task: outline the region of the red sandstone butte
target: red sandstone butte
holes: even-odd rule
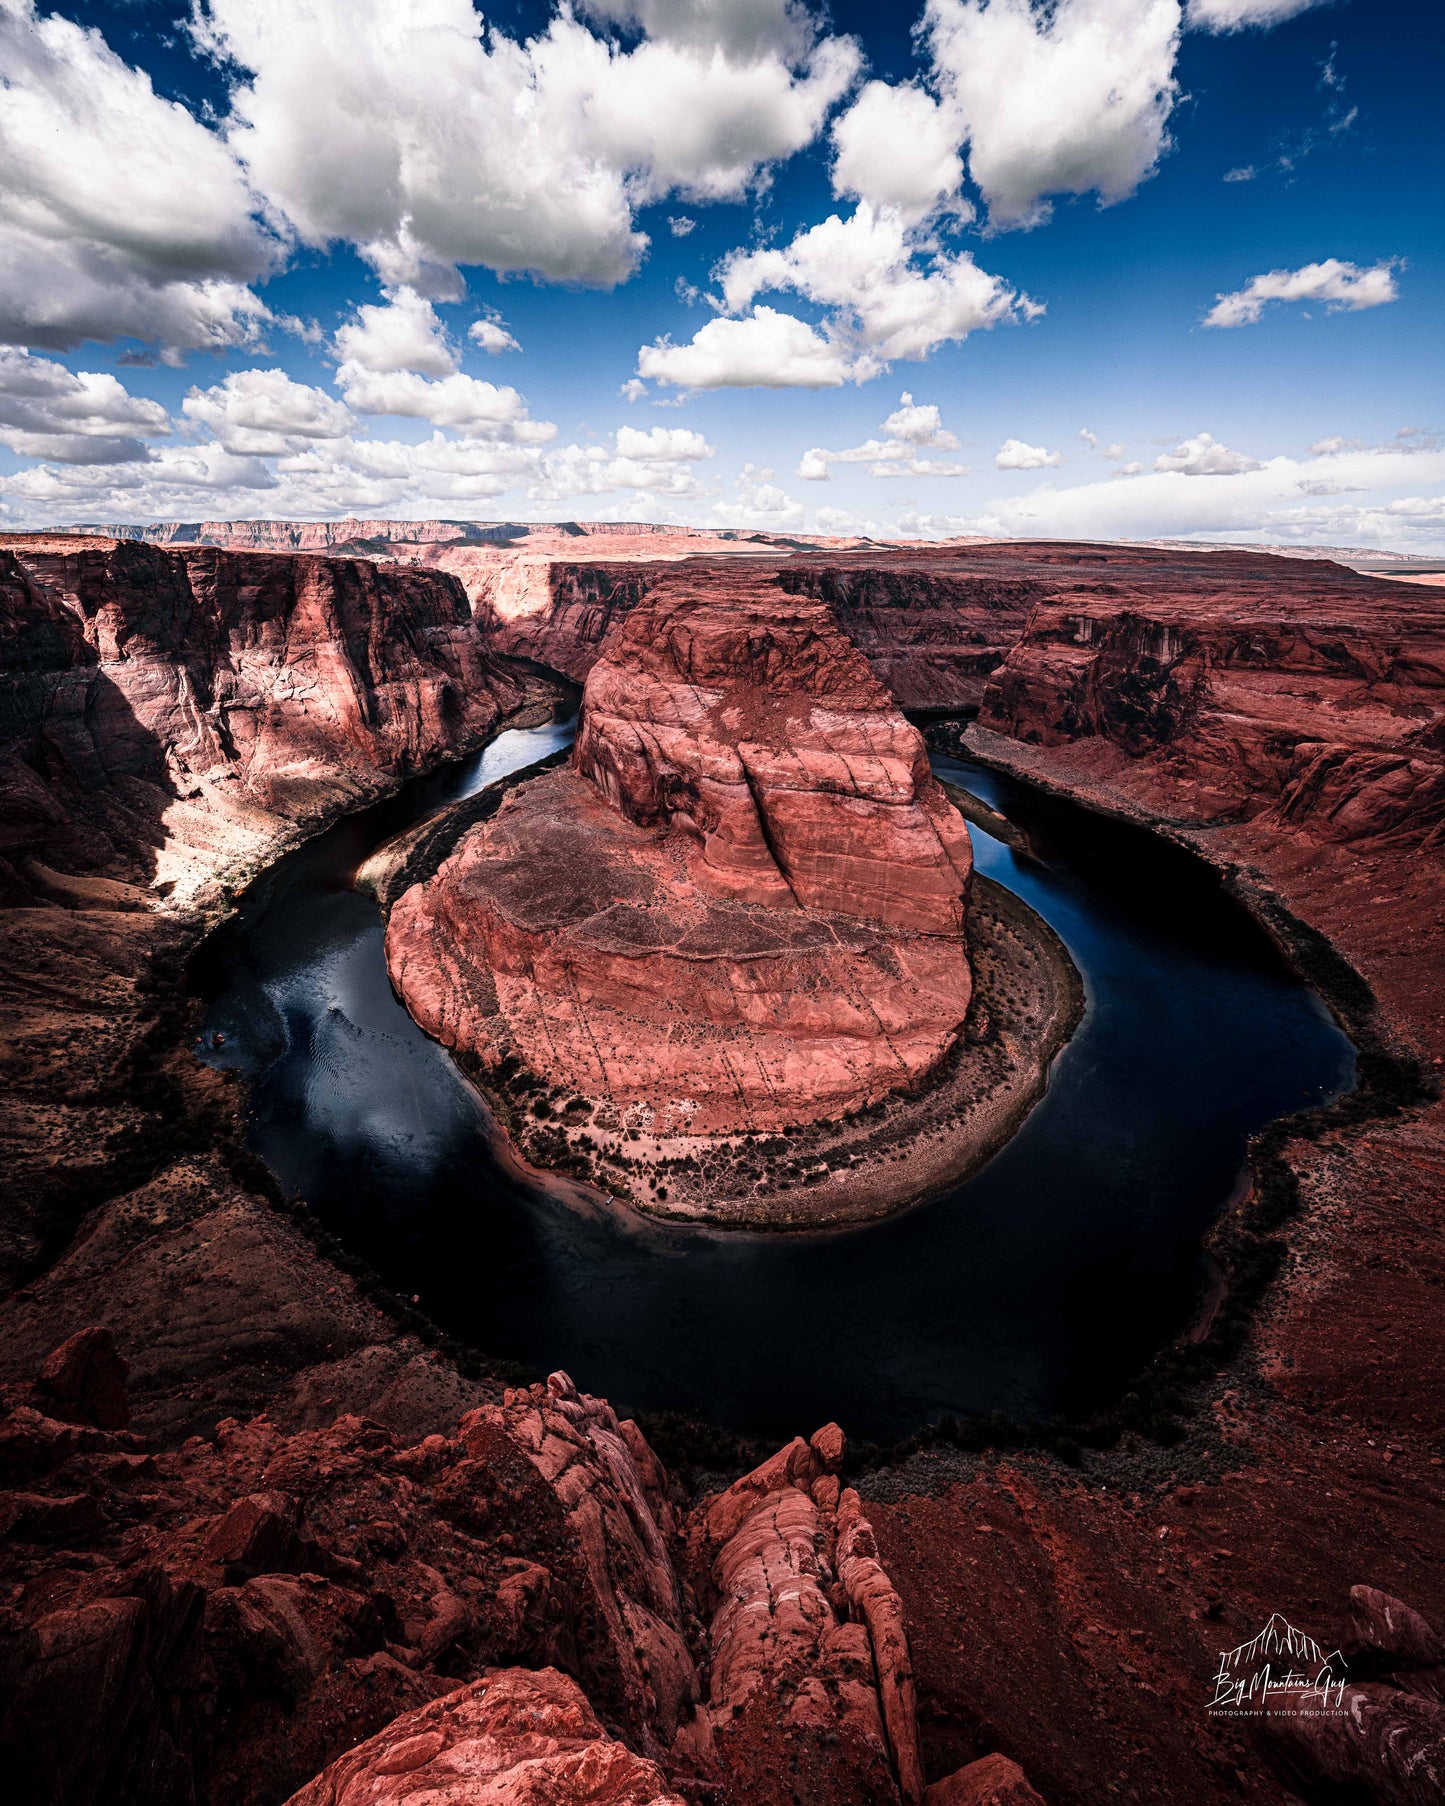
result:
[[[924,747],[824,605],[792,599],[747,572],[724,598],[697,592],[684,572],[616,629],[585,687],[584,722],[572,765],[516,789],[493,818],[465,833],[433,878],[410,889],[393,908],[387,942],[391,975],[419,1023],[488,1067],[512,1053],[553,1084],[644,1112],[657,1132],[712,1133],[793,1125],[839,1114],[924,1077],[953,1043],[972,987],[962,925],[972,857],[966,827],[930,774]]]

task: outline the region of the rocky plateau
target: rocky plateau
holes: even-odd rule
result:
[[[1438,1348],[1445,1275],[1445,954],[1441,828],[1443,598],[1437,588],[1245,552],[1051,545],[758,549],[749,557],[596,561],[635,598],[587,621],[548,601],[506,647],[471,582],[409,560],[34,535],[0,540],[0,884],[4,1289],[0,1307],[0,1684],[5,1772],[15,1798],[45,1802],[595,1801],[878,1802],[1433,1802],[1440,1798],[1445,1645],[1445,1402]],[[887,1452],[849,1449],[833,1425],[761,1461],[715,1446],[670,1478],[641,1430],[565,1379],[509,1386],[346,1259],[246,1154],[240,1093],[191,1059],[184,960],[249,876],[302,835],[481,740],[536,701],[536,666],[586,678],[602,644],[671,582],[772,581],[792,610],[827,604],[898,700],[963,717],[927,731],[1090,806],[1151,824],[1219,867],[1345,1021],[1362,1055],[1357,1093],[1258,1138],[1248,1185],[1214,1233],[1217,1308],[1103,1421],[1045,1449],[997,1424]],[[1344,1711],[1329,1719],[1229,1720],[1207,1712],[1218,1660],[1278,1614],[1345,1656]],[[596,754],[634,796],[641,766],[605,749],[641,719],[619,706]],[[556,774],[615,818],[620,842],[652,834],[576,773]],[[677,826],[691,884],[707,841]],[[570,563],[548,557],[547,596]]]

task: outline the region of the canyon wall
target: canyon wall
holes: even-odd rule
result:
[[[900,707],[956,710],[978,706],[988,677],[1022,633],[1029,610],[1049,590],[1034,577],[973,573],[957,550],[888,548],[883,554],[799,546],[782,560],[763,547],[747,563],[767,572],[785,594],[825,601]],[[665,583],[668,565],[656,562],[665,547],[646,545],[639,556],[578,561],[565,547],[513,554],[458,548],[437,552],[433,562],[461,577],[487,642],[498,653],[530,659],[584,682],[611,626],[641,604],[656,583]],[[690,558],[698,584],[713,584],[724,594],[736,579],[740,558],[707,560],[707,550],[680,541],[667,555]]]
[[[824,605],[791,600],[762,573],[731,571],[725,590],[690,567],[658,578],[648,601],[614,627],[588,681],[573,769],[544,775],[510,793],[495,816],[465,833],[437,872],[395,902],[387,935],[392,978],[423,1027],[492,1070],[509,1059],[656,1134],[717,1134],[782,1127],[840,1115],[923,1079],[955,1041],[971,994],[962,917],[972,859],[965,825],[930,774],[923,746]]]
[[[1141,583],[1127,561],[1107,586],[1064,585],[1035,607],[1021,637],[989,680],[979,725],[1026,744],[1055,747],[1093,742],[1125,788],[1190,821],[1219,822],[1267,817],[1270,823],[1332,843],[1391,836],[1435,843],[1445,822],[1445,608],[1427,587],[1382,584],[1322,562],[1272,560],[1225,552],[1210,555],[1199,572],[1147,571]]]
[[[651,566],[616,562],[585,564],[546,557],[488,558],[458,552],[444,555],[437,561],[463,581],[487,646],[504,656],[532,661],[579,684],[585,681],[611,625],[643,602],[650,585]]]
[[[156,889],[160,897],[184,901],[240,855],[268,850],[288,831],[351,807],[442,758],[476,744],[523,699],[522,685],[485,654],[460,587],[450,578],[349,560],[247,555],[200,548],[168,552],[134,542],[0,539],[0,655],[7,673],[0,731],[0,880],[13,902],[65,887],[66,875]]]
[[[324,1401],[298,1414],[293,1400],[178,1445],[131,1430],[127,1366],[107,1329],[89,1325],[52,1350],[29,1381],[0,1388],[0,1507],[9,1593],[0,1608],[0,1754],[14,1796],[34,1805],[249,1806],[425,1798],[524,1806],[784,1805],[800,1782],[822,1806],[921,1806],[924,1791],[911,1660],[901,1608],[856,1493],[839,1488],[845,1438],[830,1424],[689,1510],[637,1426],[559,1374],[461,1409],[434,1396],[421,1438]]]
[[[148,971],[194,933],[203,910],[309,830],[393,788],[402,778],[475,746],[525,700],[524,685],[486,655],[459,585],[441,576],[352,562],[160,548],[90,539],[17,536],[0,541],[0,1073],[0,1201],[0,1269],[22,1270],[97,1184],[116,1152],[141,1161],[148,1120],[125,1085],[152,987]]]
[[[1049,592],[1036,577],[973,572],[968,555],[934,550],[869,562],[866,553],[834,558],[825,565],[801,558],[780,571],[780,582],[790,593],[815,596],[831,604],[844,627],[902,708],[960,710],[979,706],[987,680],[1022,634],[1032,607]]]

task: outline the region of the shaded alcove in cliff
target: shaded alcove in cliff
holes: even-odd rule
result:
[[[99,878],[148,891],[155,881],[164,833],[163,812],[178,794],[160,737],[141,720],[124,691],[103,668],[81,665],[56,678],[51,672],[29,681],[33,695],[22,704],[11,685],[6,755],[0,761],[0,853],[11,866],[21,891],[43,899],[58,887],[33,871],[31,860],[58,877]],[[140,897],[125,902],[102,891],[90,898],[93,907],[140,907]]]

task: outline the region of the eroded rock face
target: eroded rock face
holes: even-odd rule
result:
[[[756,565],[790,595],[825,601],[901,707],[957,709],[978,705],[989,677],[1022,633],[1031,606],[1050,591],[1036,575],[1003,569],[975,571],[969,550],[955,547],[890,548],[887,552],[821,548],[814,544],[770,557],[760,544]],[[590,539],[583,550],[565,543],[514,551],[461,547],[427,553],[426,562],[455,573],[466,588],[488,647],[497,653],[535,661],[582,683],[600,656],[607,633],[673,579],[662,559],[691,558],[694,583],[727,594],[738,583],[737,561],[707,560],[710,549],[703,535],[678,536],[675,545],[649,538],[626,546]]]
[[[690,1513],[637,1426],[557,1372],[544,1384],[511,1389],[412,1441],[352,1412],[297,1430],[266,1413],[167,1448],[129,1431],[51,1417],[49,1379],[0,1388],[0,1673],[0,1760],[19,1797],[44,1803],[245,1806],[347,1806],[373,1800],[493,1801],[496,1806],[674,1806],[677,1798],[785,1806],[796,1798],[831,1806],[918,1805],[923,1793],[909,1649],[899,1604],[856,1494],[839,1488],[845,1441],[836,1424],[794,1442]],[[74,1363],[74,1337],[48,1369]]]
[[[272,556],[53,535],[0,535],[0,1157],[0,1274],[25,1270],[61,1221],[153,1173],[167,1125],[145,1119],[124,1089],[157,964],[176,958],[205,908],[309,830],[394,788],[400,779],[471,749],[524,701],[525,686],[486,655],[461,589],[452,578],[347,559]],[[123,1185],[103,1179],[119,1155],[128,1167]]]
[[[15,675],[0,733],[0,873],[16,893],[78,907],[140,908],[149,889],[178,901],[201,889],[229,863],[266,852],[287,830],[363,801],[401,778],[479,741],[524,694],[484,653],[460,587],[451,578],[345,559],[240,554],[200,547],[173,552],[134,542],[17,536],[0,542],[0,663]]]
[[[1045,1806],[1019,1765],[999,1754],[993,1754],[966,1765],[950,1776],[931,1785],[924,1796],[926,1806]]]
[[[1023,636],[989,682],[980,719],[985,728],[1041,746],[1089,745],[1114,754],[1127,790],[1187,819],[1211,822],[1254,818],[1325,842],[1346,843],[1387,836],[1438,842],[1445,816],[1445,611],[1437,592],[1401,584],[1389,588],[1329,564],[1220,552],[1184,565],[1161,554],[1112,555],[1114,581],[1102,584],[1062,583],[1032,611]]]
[[[671,1746],[683,1730],[690,1735],[700,1686],[687,1638],[683,1598],[672,1564],[671,1540],[679,1529],[660,1466],[633,1423],[621,1423],[607,1402],[579,1393],[567,1375],[557,1372],[541,1387],[507,1393],[501,1409],[485,1408],[462,1420],[462,1435],[473,1458],[485,1464],[491,1444],[499,1434],[521,1449],[564,1508],[568,1527],[583,1560],[616,1677],[609,1709],[647,1747]]]
[[[680,595],[629,615],[587,682],[584,726],[571,770],[541,777],[513,792],[493,819],[466,832],[435,876],[406,893],[393,908],[387,942],[392,977],[423,1027],[490,1067],[512,1054],[552,1083],[644,1115],[657,1132],[707,1133],[784,1126],[839,1114],[925,1076],[955,1039],[970,997],[962,918],[972,859],[965,826],[930,775],[923,746],[822,605],[792,602],[756,579],[722,605],[697,596],[679,579]]]
[[[656,1766],[607,1736],[577,1684],[554,1670],[493,1669],[473,1683],[393,1721],[385,1730],[342,1756],[290,1799],[289,1806],[385,1806],[389,1802],[425,1801],[427,1806],[582,1806],[684,1806]]]
[[[840,1488],[836,1472],[844,1452],[841,1432],[831,1424],[806,1442],[799,1438],[697,1510],[690,1526],[694,1565],[713,1608],[709,1632],[711,1667],[707,1709],[720,1758],[735,1780],[806,1761],[820,1740],[835,1752],[829,1801],[922,1802],[924,1787],[911,1660],[899,1598],[877,1559],[872,1530],[855,1491]]]
[[[0,1391],[0,1526],[5,1538],[0,1644],[7,1705],[0,1712],[0,1760],[27,1801],[145,1800],[149,1806],[280,1801],[351,1744],[465,1682],[465,1711],[443,1710],[444,1746],[472,1748],[427,1774],[485,1778],[472,1743],[491,1735],[500,1776],[529,1753],[507,1730],[535,1710],[532,1728],[556,1744],[529,1746],[559,1803],[614,1796],[586,1792],[588,1775],[654,1787],[639,1802],[669,1794],[648,1756],[689,1777],[712,1761],[708,1725],[695,1723],[701,1686],[690,1643],[686,1578],[675,1563],[679,1529],[662,1469],[638,1431],[561,1376],[479,1407],[413,1444],[352,1413],[288,1434],[270,1417],[223,1421],[214,1436],[164,1450],[129,1432],[50,1416],[55,1371],[75,1364],[73,1337],[34,1384]],[[417,1735],[403,1720],[362,1763],[366,1776],[411,1774],[395,1753]],[[358,1780],[322,1775],[315,1798],[350,1798]],[[495,1669],[544,1669],[494,1690]]]
[[[701,844],[688,866],[697,888],[714,897],[853,917],[926,934],[958,935],[972,859],[967,829],[930,775],[924,746],[826,608],[785,600],[763,588],[714,602],[680,579],[683,598],[634,612],[615,632],[589,679],[575,766],[628,819],[644,827],[679,830]]]

